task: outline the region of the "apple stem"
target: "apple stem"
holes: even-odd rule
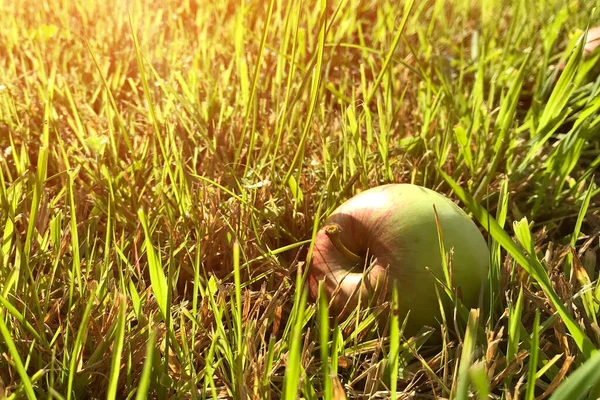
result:
[[[334,224],[330,224],[325,227],[325,232],[328,237],[334,246],[339,251],[347,258],[352,261],[356,263],[362,263],[363,259],[348,249],[342,242],[340,238],[340,234],[341,230],[339,226]]]

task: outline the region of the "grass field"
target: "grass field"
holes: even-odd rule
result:
[[[84,399],[205,398],[417,398],[568,399],[600,397],[599,255],[600,209],[600,82],[595,55],[585,55],[578,39],[587,27],[600,24],[594,1],[524,0],[338,0],[225,0],[81,0],[0,0],[0,398]],[[473,216],[487,237],[491,254],[488,307],[468,311],[455,298],[456,316],[411,338],[401,336],[398,317],[385,324],[375,316],[390,312],[390,303],[378,304],[374,310],[359,309],[338,325],[323,305],[308,300],[302,284],[313,236],[331,210],[359,191],[388,182],[413,182],[445,193]],[[442,344],[426,342],[434,330],[443,334]]]

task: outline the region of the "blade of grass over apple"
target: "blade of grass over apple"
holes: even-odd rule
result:
[[[434,279],[437,283],[444,291],[448,299],[452,301],[457,316],[460,317],[461,321],[466,324],[468,321],[469,310],[460,300],[456,294],[456,291],[451,288],[443,281],[432,272],[429,267],[426,267],[427,271],[432,275]],[[482,327],[478,324],[478,333],[481,341],[485,337],[485,333]],[[440,303],[440,312],[443,308],[443,305]],[[439,302],[441,303],[441,297],[438,295]]]
[[[444,244],[443,233],[436,207],[434,204],[433,208],[436,224],[439,250],[441,258],[445,281],[442,281],[440,277],[433,276],[434,278],[443,289],[447,297],[451,300],[456,313],[468,327],[469,315],[469,311],[457,295],[456,291],[453,287],[452,280],[452,272],[451,265],[448,261],[448,259]],[[439,296],[438,287],[434,288],[438,294],[438,301],[440,305],[440,310],[444,324],[447,323],[446,318],[443,312],[443,307],[442,300]],[[482,327],[476,323],[477,331],[480,340],[485,339],[485,333]],[[429,272],[433,274],[429,268],[427,268]]]
[[[524,247],[531,259],[526,258],[522,251],[510,237],[487,212],[481,205],[477,202],[449,176],[440,170],[439,172],[463,203],[465,203],[478,221],[507,252],[512,257],[517,261],[522,268],[534,278],[546,295],[559,314],[561,319],[565,325],[584,357],[588,360],[596,351],[595,347],[587,335],[579,326],[555,291],[543,267],[539,262],[532,247],[533,243],[529,240],[529,247]],[[520,232],[526,237],[531,237],[527,226],[520,224]]]
[[[444,244],[443,233],[435,205],[433,205],[433,210],[436,224],[438,240],[438,244],[441,257],[442,265],[445,279],[445,283],[450,290],[454,289],[453,288],[452,275],[451,266],[448,262]]]
[[[349,318],[339,324],[341,330],[346,331],[353,325],[352,333],[344,340],[345,347],[354,347],[359,345],[360,337],[364,335],[374,324],[378,319],[386,310],[382,307],[376,308],[370,308],[359,310],[359,306],[357,309],[353,310]],[[368,310],[368,314],[364,312]]]
[[[500,243],[490,236],[488,240],[490,248],[490,289],[489,293],[490,299],[490,310],[489,315],[492,316],[496,315],[498,302],[500,302],[501,290],[502,256]],[[504,179],[500,186],[498,203],[496,213],[496,220],[499,226],[503,229],[507,218],[509,197],[508,190],[508,179]],[[493,319],[489,319],[491,324]]]
[[[394,283],[392,293],[391,312],[390,335],[390,343],[388,359],[390,374],[390,398],[395,399],[397,395],[397,383],[400,354],[400,342],[401,328],[399,322],[399,312],[398,287]]]
[[[294,300],[292,311],[292,316],[295,316],[298,311],[298,307],[300,306],[300,299],[305,295],[307,299],[307,293],[303,293],[304,289],[304,285],[308,272],[307,268],[303,269],[299,268],[296,273],[296,284],[294,294]],[[324,204],[325,191],[323,191],[320,196],[316,212],[316,216],[313,222],[311,238],[306,261],[306,265],[310,264],[313,255],[315,238],[319,228],[319,224],[322,212],[322,208]],[[294,318],[290,317],[284,329],[284,336],[288,336],[293,329],[294,323],[297,323]]]

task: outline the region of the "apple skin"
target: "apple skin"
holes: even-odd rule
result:
[[[589,29],[586,42],[584,46],[584,55],[588,55],[592,54],[595,49],[600,45],[600,25]]]
[[[362,291],[361,298],[365,300],[375,293],[377,287],[386,291],[382,295],[391,298],[391,284],[395,281],[398,285],[401,324],[409,309],[410,313],[405,333],[414,334],[424,326],[438,326],[441,321],[440,307],[435,288],[436,283],[432,273],[445,283],[434,210],[434,204],[438,214],[446,252],[453,251],[452,264],[452,284],[458,289],[464,304],[468,307],[478,307],[480,294],[486,290],[490,257],[486,242],[476,225],[466,213],[450,200],[437,192],[420,186],[409,184],[390,184],[372,188],[360,193],[338,207],[327,219],[324,227],[317,232],[308,277],[309,290],[313,299],[317,298],[319,280],[324,280],[324,289],[330,301],[330,315],[340,314],[342,318],[357,305],[358,293]],[[326,227],[333,224],[340,228],[339,239],[345,248],[364,259],[360,264],[350,258],[334,244],[326,232]],[[364,269],[370,265],[365,258],[368,251],[368,259],[375,264],[363,280]],[[440,296],[443,300],[448,297],[439,289]],[[331,298],[339,284],[339,290]]]
[[[589,29],[587,35],[586,41],[584,45],[583,52],[584,58],[592,56],[594,52],[600,45],[600,26],[596,26]],[[566,65],[566,62],[560,62],[557,68],[561,71],[563,71]],[[578,40],[583,40],[584,33],[582,33]],[[554,79],[558,80],[559,76]]]

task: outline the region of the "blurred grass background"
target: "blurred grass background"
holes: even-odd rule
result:
[[[586,55],[577,40],[588,25],[598,24],[594,1],[472,0],[401,2],[383,0],[299,1],[63,1],[1,0],[0,5],[0,263],[0,397],[91,398],[294,398],[388,397],[394,392],[423,397],[464,398],[470,391],[495,398],[546,397],[600,345],[598,271],[600,180],[595,174],[600,160],[597,54]],[[400,338],[374,316],[388,311],[388,303],[359,311],[339,326],[303,297],[301,279],[314,231],[334,207],[361,189],[388,182],[411,182],[435,189],[461,201],[487,231],[490,227],[484,207],[498,223],[488,236],[492,252],[491,307],[431,328],[444,333],[442,346],[423,344],[430,331],[414,338]]]

